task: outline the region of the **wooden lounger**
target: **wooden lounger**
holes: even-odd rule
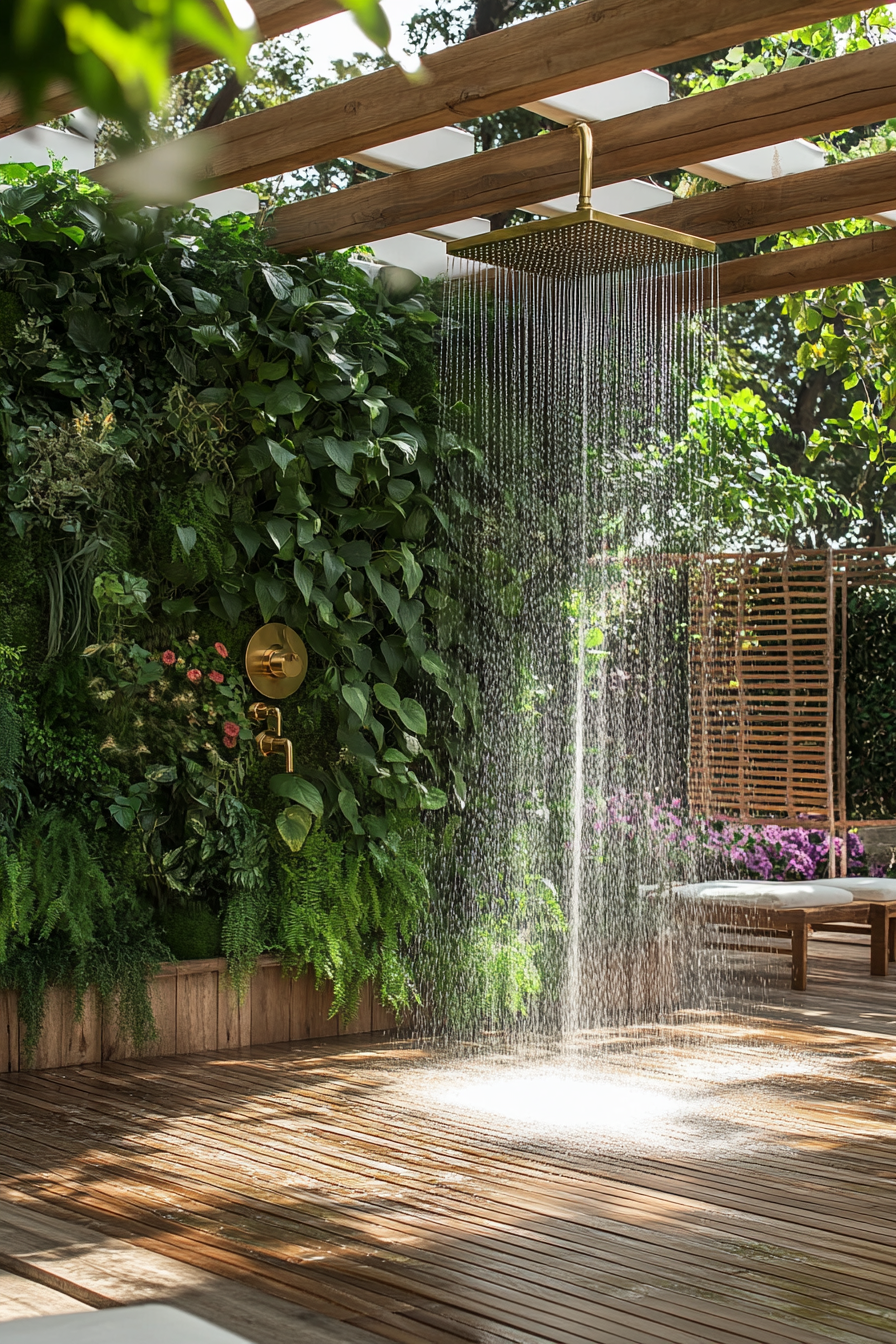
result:
[[[707,923],[718,924],[730,932],[745,933],[771,931],[791,938],[791,982],[793,990],[805,990],[807,986],[809,932],[816,928],[830,928],[848,923],[870,926],[872,931],[872,967],[876,947],[880,961],[879,944],[882,936],[884,949],[883,970],[872,970],[874,974],[886,974],[886,959],[888,944],[888,928],[896,926],[890,924],[889,916],[869,912],[890,910],[896,914],[896,903],[867,903],[855,901],[841,905],[784,908],[780,909],[700,901],[700,909]],[[768,951],[772,948],[732,946],[732,950]]]
[[[812,930],[825,930],[833,932],[856,933],[857,927],[870,929],[871,941],[870,974],[874,976],[887,976],[889,963],[896,961],[896,902],[871,901],[861,907],[869,912],[867,917],[847,916],[847,922],[831,922],[827,919],[823,922],[812,921]]]

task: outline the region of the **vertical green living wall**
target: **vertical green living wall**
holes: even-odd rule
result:
[[[238,981],[265,949],[336,983],[335,1007],[350,1013],[363,980],[375,976],[387,1001],[401,1006],[413,991],[405,948],[428,901],[425,856],[437,815],[463,798],[459,740],[476,690],[451,654],[438,648],[433,615],[447,606],[453,560],[447,521],[433,494],[440,468],[459,447],[439,426],[432,331],[436,318],[418,294],[396,302],[342,258],[291,263],[269,248],[250,220],[165,209],[119,211],[99,189],[72,174],[7,167],[0,196],[0,426],[4,455],[5,533],[0,568],[0,983],[17,988],[33,1046],[47,983],[99,984],[139,1043],[152,1030],[144,978],[161,957],[226,953]],[[296,627],[308,646],[311,669],[299,694],[284,703],[284,731],[295,743],[296,775],[258,756],[245,710],[254,694],[242,674],[242,651],[253,628],[276,618]]]

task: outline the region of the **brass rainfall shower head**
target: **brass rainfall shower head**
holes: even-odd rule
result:
[[[562,278],[619,272],[641,267],[669,264],[715,251],[715,244],[708,240],[594,210],[591,205],[593,138],[589,124],[576,123],[580,149],[579,200],[575,211],[553,218],[538,220],[449,243],[446,248],[449,255],[518,271]]]

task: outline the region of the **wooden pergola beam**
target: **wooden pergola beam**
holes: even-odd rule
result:
[[[896,208],[896,151],[881,154],[767,181],[745,183],[678,201],[631,216],[646,222],[721,242],[754,237],[845,218],[867,216]]]
[[[775,143],[788,138],[882,120],[896,112],[896,44],[888,44],[641,111],[592,126],[595,141],[594,182],[596,186]],[[576,190],[578,171],[577,137],[565,129],[429,168],[399,174],[283,207],[274,214],[275,244],[285,252],[329,251],[404,233],[419,231],[475,215],[489,215],[524,204],[562,196]]]
[[[585,0],[562,10],[460,44],[424,58],[425,82],[412,82],[395,66],[193,134],[196,157],[203,165],[201,186],[204,191],[236,186],[472,118],[634,72],[646,66],[702,54],[725,46],[853,11],[835,0],[752,0]],[[114,169],[108,164],[94,173],[96,180],[114,184]]]
[[[882,229],[850,238],[758,255],[723,263],[719,266],[719,303],[729,304],[838,285],[896,276],[896,230]]]
[[[279,36],[286,32],[306,26],[341,11],[342,7],[338,0],[253,0],[252,4],[261,37],[267,39]],[[47,121],[76,110],[82,102],[68,85],[58,83],[50,89],[41,110],[41,118]],[[34,120],[22,116],[14,95],[4,92],[0,97],[0,136],[5,136],[34,124]],[[206,48],[194,44],[182,43],[175,50],[171,66],[174,75],[209,63],[213,58]]]

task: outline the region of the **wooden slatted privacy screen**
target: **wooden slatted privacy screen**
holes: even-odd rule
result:
[[[843,835],[847,829],[846,762],[847,594],[852,587],[896,584],[896,547],[706,555],[693,558],[690,603],[690,706],[691,728],[690,789],[691,806],[707,815],[732,819],[815,825]]]

